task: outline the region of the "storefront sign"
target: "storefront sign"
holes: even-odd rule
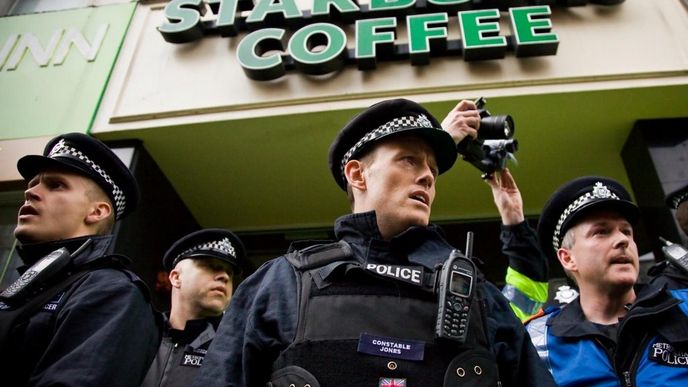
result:
[[[11,34],[0,47],[0,70],[12,71],[16,69],[24,57],[31,57],[35,63],[41,67],[47,67],[51,62],[55,66],[62,65],[70,51],[70,47],[74,46],[84,59],[89,62],[94,61],[103,42],[108,28],[108,24],[101,24],[94,35],[90,40],[86,39],[80,30],[75,27],[61,28],[54,30],[48,42],[44,47],[35,35],[29,32]],[[29,55],[25,55],[28,50]]]
[[[527,0],[499,1],[447,0],[371,0],[369,4],[359,5],[356,0],[312,0],[311,11],[301,11],[294,0],[256,0],[225,0],[173,0],[164,8],[167,21],[157,28],[167,42],[184,43],[199,39],[208,34],[218,34],[222,36],[237,36],[240,31],[248,31],[237,46],[237,60],[249,78],[262,81],[275,79],[294,69],[306,74],[321,75],[336,71],[348,64],[355,64],[359,70],[375,69],[378,61],[409,60],[412,65],[426,65],[435,56],[462,56],[467,61],[498,59],[504,58],[507,51],[513,51],[517,57],[555,55],[560,41],[552,30],[550,5],[514,6],[527,4]],[[501,11],[497,8],[484,8],[500,4],[508,14],[511,25],[511,36],[500,30]],[[448,31],[448,23],[458,23],[461,37],[450,37]],[[405,24],[406,42],[398,42],[398,28],[400,23]],[[568,5],[584,5],[588,0],[569,0]],[[549,3],[545,0],[530,1],[537,4]],[[618,3],[624,0],[607,0],[606,3]],[[212,15],[206,15],[208,8]],[[346,37],[353,35],[353,41]]]

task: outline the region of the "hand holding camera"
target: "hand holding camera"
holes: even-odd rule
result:
[[[479,116],[480,127],[475,138],[471,136],[466,136],[457,143],[457,150],[462,156],[464,160],[470,163],[478,169],[483,172],[482,177],[486,178],[491,175],[496,171],[501,171],[505,169],[507,160],[515,158],[513,154],[517,151],[518,145],[517,140],[513,138],[515,127],[512,117],[509,115],[502,115],[492,116],[488,110],[484,109],[485,99],[481,96],[475,103]]]

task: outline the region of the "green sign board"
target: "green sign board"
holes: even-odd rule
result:
[[[95,115],[103,92],[137,3],[127,3],[114,5],[0,18],[0,117],[0,139],[9,139],[44,136],[73,131],[87,132]]]
[[[432,56],[461,56],[467,61],[502,59],[510,50],[518,57],[555,55],[560,41],[553,30],[550,5],[577,6],[586,4],[588,0],[484,0],[371,0],[369,4],[360,5],[356,0],[312,0],[311,10],[300,10],[294,0],[198,0],[172,0],[165,8],[165,21],[158,29],[166,41],[173,43],[191,42],[211,33],[232,37],[243,31],[247,31],[237,46],[237,61],[249,78],[256,80],[272,80],[285,75],[288,70],[297,70],[306,74],[319,75],[334,72],[349,64],[356,65],[359,70],[373,70],[379,61],[409,60],[412,65],[428,65]],[[509,18],[511,25],[510,36],[500,29],[500,21],[502,17]],[[461,36],[453,37],[448,34],[448,23],[458,23]],[[400,23],[405,23],[407,39],[399,39],[398,31]],[[597,0],[592,2],[607,5],[619,4],[624,0]],[[202,17],[209,7],[215,18]]]

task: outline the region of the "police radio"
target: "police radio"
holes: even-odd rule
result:
[[[454,249],[441,268],[438,287],[439,298],[438,303],[438,311],[434,336],[457,341],[461,343],[465,342],[467,335],[471,304],[474,292],[474,286],[476,275],[476,268],[473,262],[469,258],[472,248],[473,233],[469,231],[467,239],[466,257],[458,250]]]
[[[77,255],[82,251],[90,244],[91,240],[89,239],[83,244],[72,254],[64,247],[58,249],[43,257],[23,273],[21,277],[14,282],[0,294],[1,299],[9,300],[20,299],[26,296],[39,285],[45,283],[46,281],[66,267],[73,257]]]
[[[662,250],[666,259],[674,266],[676,267],[686,274],[688,274],[688,251],[683,246],[679,244],[675,244],[661,237],[659,239],[666,245],[662,247]]]

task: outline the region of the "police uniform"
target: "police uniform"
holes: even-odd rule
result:
[[[685,270],[676,266],[665,259],[657,263],[650,268],[648,272],[651,278],[650,282],[653,284],[664,285],[671,289],[680,289],[688,287],[688,274]],[[688,184],[670,193],[665,197],[665,201],[668,207],[675,210],[688,199]]]
[[[390,240],[384,240],[378,228],[375,211],[341,216],[334,226],[337,242],[296,248],[286,255],[266,263],[242,283],[224,317],[194,386],[302,386],[526,386],[553,385],[550,375],[541,364],[520,321],[515,317],[506,300],[495,287],[478,277],[475,282],[477,290],[472,302],[466,343],[434,338],[438,303],[432,278],[453,250],[436,226],[410,228]],[[423,137],[435,152],[440,173],[449,169],[456,158],[455,146],[451,138],[425,109],[408,100],[393,100],[374,105],[354,118],[340,133],[330,149],[330,168],[341,189],[347,188],[341,169],[349,159],[359,157],[379,139],[402,132]]]
[[[162,340],[156,356],[142,384],[143,387],[164,386],[190,386],[203,362],[209,346],[216,335],[216,330],[222,315],[187,321],[183,330],[172,328],[169,323],[167,314],[162,332]],[[247,268],[244,248],[239,238],[228,230],[220,229],[203,229],[185,236],[174,243],[163,256],[163,266],[168,272],[175,268],[178,262],[184,259],[199,259],[216,258],[230,263],[237,275]]]
[[[688,290],[668,291],[661,287],[644,286],[636,289],[637,300],[627,307],[628,312],[616,325],[600,325],[587,321],[578,298],[562,308],[549,308],[544,315],[529,322],[527,328],[541,357],[545,361],[559,386],[684,386],[688,380]],[[617,182],[604,177],[583,177],[569,182],[555,192],[543,209],[538,232],[544,251],[551,256],[558,249],[567,230],[586,214],[601,208],[617,210],[632,223],[638,216],[638,208],[631,202],[629,193]]]
[[[128,261],[125,257],[110,254],[112,235],[92,236],[42,243],[19,245],[17,250],[26,266],[19,268],[22,272],[48,254],[63,246],[72,256],[65,268],[39,284],[31,284],[34,291],[19,299],[3,298],[0,304],[0,319],[8,323],[9,334],[2,338],[3,343],[0,349],[0,377],[6,386],[43,385],[88,386],[133,386],[139,384],[154,356],[159,340],[157,321],[149,299],[147,288],[135,274],[125,268]],[[95,181],[108,195],[113,205],[116,219],[120,219],[135,208],[138,196],[135,180],[123,163],[101,142],[84,134],[72,133],[56,137],[47,144],[43,156],[33,155],[23,157],[18,163],[18,170],[27,181],[46,168],[59,168],[77,172]],[[26,308],[34,300],[46,295],[51,297],[31,311]],[[13,319],[19,311],[27,311],[27,318]]]

